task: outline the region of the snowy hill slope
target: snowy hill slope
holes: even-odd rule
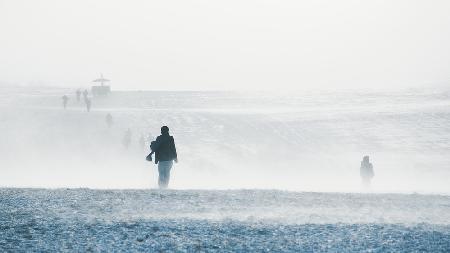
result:
[[[108,97],[94,98],[92,112],[86,113],[83,102],[77,102],[72,89],[37,89],[3,88],[0,104],[1,118],[0,133],[1,137],[0,150],[1,186],[44,187],[137,188],[155,187],[156,167],[143,159],[148,151],[139,147],[138,140],[141,135],[157,136],[162,125],[169,126],[178,146],[180,163],[175,166],[171,186],[175,188],[214,189],[247,188],[260,188],[320,191],[360,191],[359,163],[363,155],[370,155],[375,169],[372,190],[376,192],[405,192],[450,193],[450,95],[449,91],[359,92],[353,91],[279,94],[231,92],[187,92],[115,91]],[[132,146],[128,151],[123,148],[121,142],[126,128],[132,129]],[[114,124],[110,130],[106,125],[105,118],[107,113],[113,114]],[[62,110],[62,94],[68,94],[70,98],[67,110]]]

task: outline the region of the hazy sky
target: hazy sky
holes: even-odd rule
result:
[[[120,89],[250,89],[275,89],[395,86],[410,86],[450,82],[450,0],[426,0],[347,1],[251,0],[229,0],[225,1],[197,0],[142,1],[80,0],[72,1],[56,0],[0,0],[0,83],[37,84],[65,86],[88,86],[101,72],[112,81],[113,88]]]

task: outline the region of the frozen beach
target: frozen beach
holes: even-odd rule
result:
[[[358,194],[291,192],[271,190],[239,190],[217,191],[193,190],[169,190],[165,191],[149,190],[28,189],[0,189],[0,250],[13,252],[30,251],[63,251],[86,252],[136,251],[159,252],[352,252],[448,252],[450,248],[450,196],[408,194]]]

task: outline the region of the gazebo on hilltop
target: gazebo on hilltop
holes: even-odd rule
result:
[[[109,85],[104,85],[105,82],[109,82],[110,80],[103,77],[103,74],[101,74],[101,77],[97,79],[93,80],[93,82],[100,82],[101,85],[96,85],[92,86],[92,94],[95,96],[108,95],[111,91],[111,89]]]

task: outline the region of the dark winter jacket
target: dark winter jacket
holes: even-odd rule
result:
[[[155,142],[154,149],[156,150],[151,150],[155,152],[155,163],[158,163],[158,161],[169,161],[176,160],[177,158],[177,154],[173,136],[171,136],[167,134],[163,134],[163,135],[158,136]]]

